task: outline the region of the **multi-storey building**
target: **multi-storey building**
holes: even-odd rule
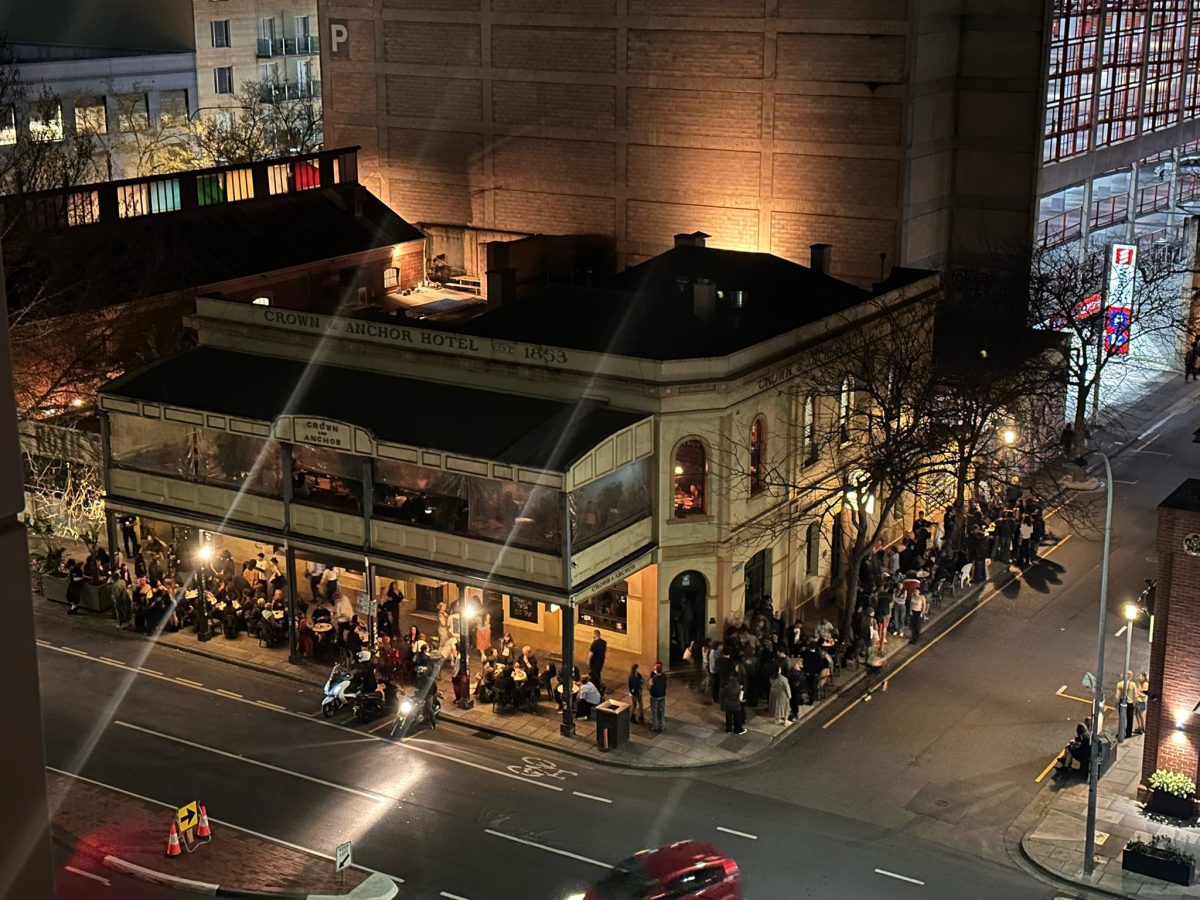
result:
[[[814,241],[834,244],[833,273],[869,285],[895,264],[930,265],[967,261],[1028,236],[1034,223],[1044,0],[1012,0],[1001,11],[984,0],[430,0],[330,0],[321,7],[327,132],[333,144],[361,144],[364,179],[379,196],[412,222],[452,223],[487,230],[605,235],[615,242],[618,268],[663,251],[677,232],[703,228],[717,247],[763,251],[803,261]]]
[[[775,257],[706,247],[703,234],[677,235],[677,246],[603,284],[584,287],[549,286],[518,299],[508,290],[493,290],[489,310],[449,325],[370,300],[357,309],[285,294],[263,304],[247,296],[201,297],[197,303],[198,348],[112,382],[102,390],[109,515],[132,515],[181,548],[201,535],[239,560],[276,555],[301,607],[311,595],[305,574],[313,564],[341,567],[340,590],[358,596],[363,616],[394,581],[405,598],[400,613],[435,634],[440,605],[468,599],[518,642],[550,650],[578,635],[581,655],[594,627],[606,635],[612,663],[659,658],[679,663],[687,643],[754,609],[768,595],[789,618],[826,588],[847,557],[837,529],[849,501],[840,499],[792,521],[789,492],[765,489],[764,471],[819,472],[855,450],[844,444],[816,454],[799,435],[860,408],[847,381],[842,396],[819,396],[809,373],[818,352],[828,354],[842,333],[936,304],[941,284],[933,273],[905,269],[873,291],[830,277],[820,251],[810,269]]]
[[[221,109],[230,105],[248,82],[266,97],[275,97],[283,100],[320,99],[321,89],[316,0],[296,0],[283,7],[265,0],[197,0],[193,3],[197,73],[201,109]]]

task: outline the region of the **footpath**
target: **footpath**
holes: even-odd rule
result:
[[[1200,885],[1185,887],[1123,871],[1120,863],[1124,846],[1131,840],[1147,841],[1156,836],[1168,837],[1178,848],[1200,858],[1200,822],[1187,823],[1147,814],[1136,796],[1141,774],[1143,740],[1140,736],[1119,745],[1115,762],[1099,780],[1097,810],[1097,842],[1093,874],[1089,877],[1082,872],[1088,789],[1086,779],[1055,773],[1018,821],[1014,839],[1022,856],[1038,870],[1056,880],[1077,885],[1092,892],[1127,898],[1200,897]],[[1141,447],[1155,439],[1157,430],[1176,415],[1193,410],[1200,401],[1200,383],[1185,383],[1178,373],[1159,378],[1141,397],[1109,415],[1111,423],[1094,436],[1097,444],[1115,458],[1141,440]]]
[[[351,866],[336,874],[333,860],[293,848],[209,818],[213,839],[175,857],[167,857],[168,832],[176,812],[173,808],[57,771],[46,771],[54,839],[75,854],[100,863],[114,871],[181,891],[228,897],[261,897],[323,900],[342,897],[351,900],[390,900],[398,894],[397,884],[388,877]]]

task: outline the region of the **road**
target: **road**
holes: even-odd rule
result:
[[[751,900],[834,896],[888,898],[1049,898],[1062,895],[1016,866],[1003,842],[1008,827],[1043,789],[1036,779],[1085,713],[1081,674],[1093,669],[1100,545],[1095,535],[1056,516],[1057,544],[1014,583],[987,592],[970,616],[925,638],[925,647],[867,704],[850,697],[770,754],[740,768],[680,776],[619,770],[448,726],[398,744],[342,721],[316,718],[319,691],[267,675],[81,627],[63,617],[38,617],[48,765],[168,803],[202,795],[213,819],[328,854],[342,840],[354,840],[356,862],[403,880],[401,897],[558,898],[580,889],[611,864],[639,849],[685,838],[710,839],[739,860]],[[1189,473],[1191,423],[1176,422],[1118,459],[1117,524],[1109,607],[1109,684],[1115,681],[1124,648],[1118,609],[1151,572],[1155,505]],[[102,883],[59,870],[64,898],[106,896]],[[1145,669],[1145,632],[1137,631],[1133,668]]]

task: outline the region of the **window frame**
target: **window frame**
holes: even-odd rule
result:
[[[805,532],[805,571],[806,577],[820,577],[820,550],[821,528],[820,521],[808,523]]]
[[[804,469],[818,461],[817,434],[816,430],[817,410],[816,399],[811,393],[803,398],[801,405],[801,469]]]
[[[751,422],[749,437],[749,472],[750,478],[749,493],[752,498],[767,492],[766,466],[767,452],[767,434],[765,418],[762,414],[757,414]]]
[[[851,421],[854,410],[853,396],[854,392],[854,380],[852,376],[847,374],[844,378],[839,396],[838,427],[839,444],[844,447],[851,442]]]
[[[213,68],[214,82],[214,93],[218,95],[227,96],[233,95],[233,66],[219,66]],[[223,91],[222,87],[221,73],[228,73],[228,82]]]
[[[671,477],[672,493],[671,497],[672,511],[669,521],[685,521],[689,519],[708,517],[709,513],[709,466],[710,452],[707,443],[697,435],[688,435],[676,441],[671,456]],[[679,451],[690,442],[695,442],[703,455],[702,469],[699,474],[701,505],[699,512],[687,510],[680,514],[681,507],[676,504],[677,479],[694,477],[691,473],[685,472],[675,473],[676,467],[682,468],[679,462]]]
[[[230,19],[226,19],[210,20],[210,31],[211,47],[214,49],[228,49],[232,47],[231,38]]]

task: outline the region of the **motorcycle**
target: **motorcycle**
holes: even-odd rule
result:
[[[423,699],[413,695],[404,695],[399,702],[396,715],[389,737],[394,737],[399,733],[402,737],[425,722],[431,730],[436,728],[437,718],[441,709],[441,693],[431,687]]]
[[[332,717],[344,706],[354,701],[358,696],[358,692],[352,689],[353,681],[353,675],[342,663],[337,663],[333,667],[323,689],[323,698],[321,704],[321,710],[324,717],[328,719]]]
[[[377,716],[382,710],[385,704],[385,696],[379,692],[374,690],[357,693],[352,702],[352,711],[355,718],[360,723],[369,721]]]

